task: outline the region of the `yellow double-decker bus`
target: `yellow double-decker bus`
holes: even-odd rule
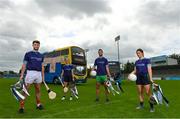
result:
[[[58,78],[60,75],[62,71],[62,68],[65,63],[65,58],[68,58],[70,62],[74,67],[73,72],[74,70],[75,81],[79,83],[85,83],[87,80],[87,62],[85,52],[85,50],[77,46],[70,46],[68,47],[61,48],[48,52],[44,53],[44,57],[45,73],[45,81],[49,83],[59,83],[59,79]]]

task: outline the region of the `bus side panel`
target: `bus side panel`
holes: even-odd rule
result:
[[[62,67],[61,63],[56,63],[55,68],[55,72],[50,72],[50,64],[47,64],[47,68],[49,68],[45,70],[45,81],[48,83],[53,83],[54,79],[59,77],[60,76],[62,71]]]

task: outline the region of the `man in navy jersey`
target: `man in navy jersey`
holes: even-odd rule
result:
[[[107,79],[107,74],[110,78],[109,66],[108,65],[108,60],[104,57],[103,56],[103,50],[101,49],[98,50],[99,57],[97,58],[96,59],[94,63],[94,66],[92,70],[95,70],[95,68],[97,73],[96,78],[96,100],[94,101],[98,102],[99,101],[100,85],[103,84],[105,89],[106,100],[107,102],[109,101],[108,96],[108,91],[106,83]]]
[[[43,55],[38,52],[40,46],[40,42],[37,40],[36,40],[32,42],[32,44],[33,50],[26,53],[24,57],[23,63],[20,76],[20,80],[23,80],[23,78],[25,70],[27,70],[27,73],[25,78],[25,82],[27,89],[28,90],[33,83],[35,88],[36,102],[36,108],[40,110],[44,109],[40,101],[40,97],[41,93],[40,92],[40,88],[42,81],[43,79],[44,81],[44,67],[42,63],[43,63]],[[21,100],[20,102],[20,106],[19,113],[23,113],[24,111],[24,104],[25,100]],[[25,98],[26,97],[28,96],[24,94]]]
[[[74,81],[73,72],[73,65],[69,64],[69,62],[68,58],[65,58],[65,64],[62,68],[61,78],[62,76],[64,80],[64,87],[68,87],[70,84],[71,83]],[[64,95],[61,99],[61,100],[65,100],[65,97],[67,92],[64,92]],[[73,99],[71,94],[69,101],[70,100],[72,100]]]
[[[142,49],[138,49],[137,48],[136,53],[139,59],[135,62],[135,67],[133,72],[132,73],[136,74],[137,78],[136,83],[138,91],[138,92],[140,103],[138,107],[135,108],[138,109],[143,109],[144,107],[144,87],[145,89],[147,96],[148,94],[149,100],[152,95],[150,87],[151,85],[149,84],[154,83],[152,79],[152,72],[150,59],[146,58],[144,58],[144,53]],[[150,107],[150,112],[154,112],[154,108],[153,104],[149,101]]]

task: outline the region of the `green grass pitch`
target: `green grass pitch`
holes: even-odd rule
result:
[[[155,112],[150,114],[149,110],[149,106],[146,95],[145,108],[142,110],[136,110],[135,108],[138,104],[138,98],[135,83],[128,81],[123,81],[122,85],[126,93],[122,93],[119,95],[114,96],[110,93],[110,102],[108,103],[105,102],[104,90],[102,86],[101,89],[100,102],[94,102],[95,98],[95,80],[90,78],[86,84],[77,85],[80,97],[78,100],[74,99],[73,101],[69,101],[69,97],[64,101],[60,101],[63,94],[61,86],[59,85],[48,84],[51,89],[57,93],[56,99],[52,100],[48,99],[48,95],[43,84],[41,89],[42,95],[41,99],[45,109],[43,110],[37,110],[36,108],[35,101],[34,88],[32,85],[30,92],[30,97],[26,100],[25,107],[25,114],[19,114],[18,112],[19,104],[12,95],[10,91],[10,85],[15,83],[18,80],[12,79],[0,79],[0,118],[46,118],[46,117],[53,118],[67,117],[72,118],[110,118],[108,117],[115,118],[180,118],[180,112],[179,114],[180,106],[180,81],[155,81],[162,85],[161,86],[165,94],[170,102],[170,106],[167,108],[165,105],[155,106]]]

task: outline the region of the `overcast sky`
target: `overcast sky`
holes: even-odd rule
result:
[[[140,48],[144,49],[146,58],[147,57],[162,55],[168,55],[174,53],[179,53],[180,45],[180,0],[0,0],[0,70],[11,70],[18,71],[21,66],[24,54],[32,48],[31,44],[34,39],[37,39],[41,41],[41,52],[50,51],[62,47],[72,45],[76,45],[89,50],[88,55],[88,63],[93,63],[95,58],[97,57],[97,49],[102,48],[104,49],[104,55],[110,60],[117,60],[117,46],[114,39],[117,35],[121,35],[120,44],[120,59],[124,64],[128,60],[133,61],[137,58],[135,54],[136,49]]]

